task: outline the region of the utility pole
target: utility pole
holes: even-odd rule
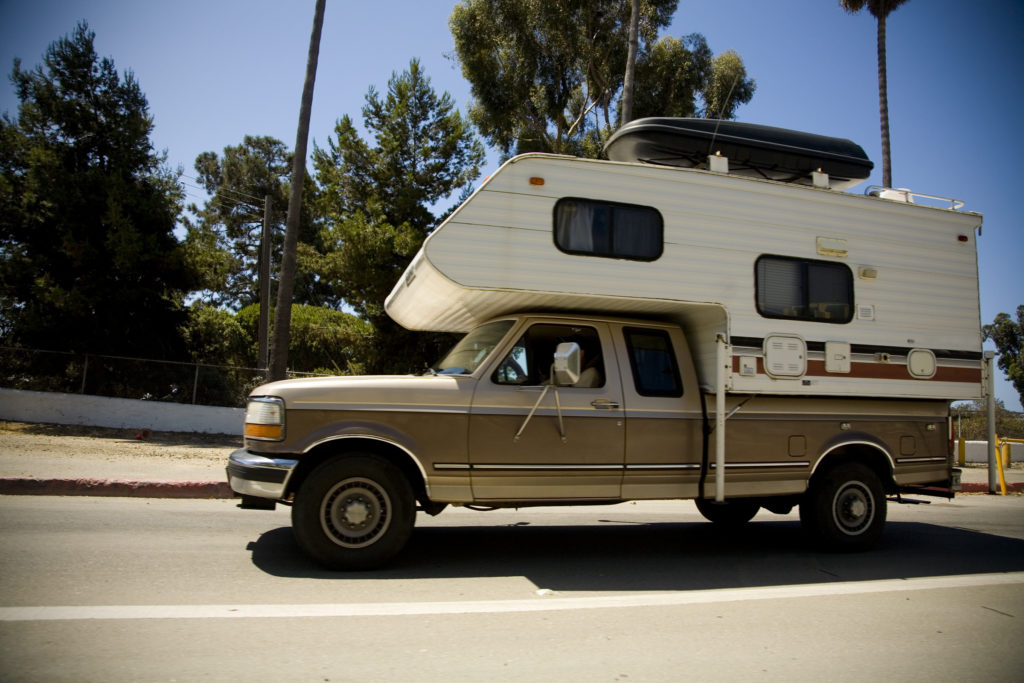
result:
[[[264,214],[261,240],[259,266],[259,280],[260,286],[258,336],[258,353],[257,366],[266,376],[269,371],[269,339],[270,299],[270,288],[271,226],[271,215],[272,199],[270,195],[265,195],[264,206]]]

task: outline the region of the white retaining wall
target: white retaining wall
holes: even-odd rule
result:
[[[0,420],[23,422],[79,425],[161,431],[241,435],[243,427],[244,409],[217,407],[72,394],[25,391],[0,388]]]
[[[966,441],[966,462],[988,463],[988,441]],[[1011,462],[1020,462],[1024,461],[1024,444],[1011,443]]]

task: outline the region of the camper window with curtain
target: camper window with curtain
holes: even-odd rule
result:
[[[853,305],[853,282],[851,270],[844,264],[825,261],[775,256],[761,256],[756,263],[756,303],[758,311],[763,317],[805,320],[834,323],[848,323],[852,319]]]
[[[663,221],[660,213],[651,207],[575,198],[563,198],[556,203],[554,219],[554,238],[559,249],[566,253],[646,261],[656,260],[661,256],[663,249]]]

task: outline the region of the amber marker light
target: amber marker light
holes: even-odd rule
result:
[[[544,186],[545,182],[544,178],[540,177],[532,177],[528,180],[530,184],[536,186]]]

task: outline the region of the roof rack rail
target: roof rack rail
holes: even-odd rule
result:
[[[865,189],[865,195],[877,197],[893,201],[898,201],[908,203],[918,203],[916,199],[925,199],[940,204],[939,208],[948,208],[954,210],[961,210],[964,206],[966,202],[960,200],[915,192],[905,188],[890,188],[882,186],[872,185]],[[943,205],[948,203],[948,207]]]

